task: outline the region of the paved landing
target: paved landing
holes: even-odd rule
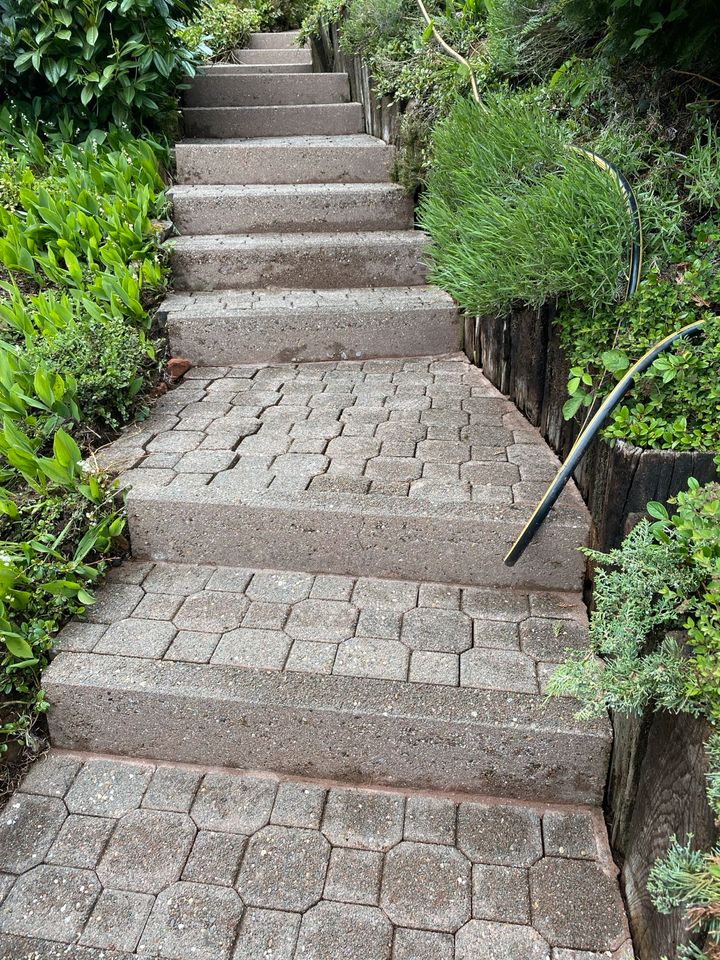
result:
[[[4,960],[103,960],[159,956],[172,960],[442,960],[631,960],[625,921],[599,811],[575,807],[546,808],[481,799],[456,802],[448,797],[351,789],[197,767],[160,765],[55,752],[33,769],[0,818],[0,957]]]
[[[576,490],[569,487],[520,566],[512,570],[502,566],[502,556],[517,535],[559,464],[541,437],[463,355],[443,359],[395,360],[195,368],[183,384],[158,401],[149,420],[104,451],[103,464],[127,470],[123,479],[134,488],[129,503],[134,556],[141,558],[304,569],[324,572],[440,580],[496,586],[517,583],[559,590],[578,589],[584,564],[576,548],[586,542],[590,519]]]

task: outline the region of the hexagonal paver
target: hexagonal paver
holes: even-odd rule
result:
[[[19,788],[21,792],[53,797],[64,797],[75,778],[82,765],[80,761],[73,758],[52,752],[39,760],[31,767]]]
[[[287,604],[294,604],[309,597],[314,578],[308,574],[284,572],[258,572],[253,575],[251,583],[246,590],[246,594],[250,599],[269,602]]]
[[[80,935],[101,890],[100,884],[93,872],[74,868],[44,865],[36,867],[18,879],[0,909],[0,932],[21,935],[64,943],[74,943]]]
[[[41,863],[57,836],[67,816],[65,805],[61,799],[17,793],[10,800],[0,816],[0,871],[15,873],[21,873]]]
[[[264,908],[303,911],[317,902],[321,898],[330,854],[330,845],[318,831],[278,826],[270,826],[261,830],[251,838],[243,860],[237,883],[237,889],[246,904]]]
[[[500,804],[462,803],[458,810],[458,846],[472,861],[511,866],[528,866],[542,857],[542,843],[539,816],[530,809]]]
[[[493,649],[478,647],[463,653],[460,658],[460,686],[491,690],[502,690],[514,692],[538,693],[538,687],[535,672],[535,663],[531,658],[512,650]]]
[[[341,788],[331,790],[328,797],[322,823],[322,831],[333,845],[371,850],[387,850],[401,840],[404,820],[404,798],[396,795]]]
[[[406,647],[394,640],[358,637],[347,640],[339,646],[333,669],[333,674],[345,676],[368,677],[382,679],[403,680],[407,678],[410,653]]]
[[[205,777],[198,791],[190,813],[199,828],[225,832],[235,832],[250,835],[268,823],[274,802],[277,786],[273,781],[222,773],[209,773]]]
[[[395,930],[392,960],[454,960],[454,939],[450,934],[420,930],[399,928]]]
[[[416,605],[418,593],[418,584],[398,581],[369,578],[361,578],[356,583],[352,598],[354,604],[363,609],[370,609],[390,611],[401,613],[411,610]]]
[[[206,590],[203,592],[192,595],[185,600],[174,620],[176,627],[183,630],[220,633],[238,628],[249,605],[249,601],[244,595],[217,591]]]
[[[404,841],[386,855],[381,894],[381,906],[393,922],[400,926],[450,932],[454,932],[470,919],[471,911],[471,864],[453,847]]]
[[[602,952],[618,947],[627,936],[616,882],[601,870],[597,863],[559,858],[546,858],[532,867],[530,871],[531,899],[534,926],[553,945],[591,951]]]
[[[152,776],[154,768],[150,765],[108,760],[91,760],[84,765],[67,794],[66,799],[68,810],[72,813],[82,813],[99,816],[119,817],[139,806],[148,784]]]
[[[243,910],[242,902],[235,891],[229,888],[194,883],[180,882],[167,888],[158,896],[140,941],[138,953],[145,956],[178,957],[191,957],[195,960],[229,960],[235,941]]]
[[[547,811],[543,817],[543,826],[544,848],[547,856],[561,856],[577,859],[586,859],[593,860],[597,855],[597,844],[592,816],[586,812]]]
[[[468,616],[458,611],[438,608],[425,607],[412,610],[405,614],[401,636],[402,642],[412,649],[451,653],[460,653],[470,648],[472,644],[472,621]]]
[[[487,864],[474,864],[472,878],[473,885],[472,912],[473,918],[521,924],[531,924],[528,869]]]
[[[131,812],[120,820],[96,871],[105,887],[148,893],[157,893],[169,884],[179,879],[195,838],[196,827],[188,815],[144,809]]]
[[[472,920],[457,933],[455,941],[455,960],[550,960],[550,947],[532,927],[478,920]]]
[[[233,886],[237,877],[241,860],[248,842],[247,836],[202,830],[197,834],[192,851],[181,876],[183,880],[227,886]]]
[[[372,907],[323,901],[304,914],[301,925],[296,954],[301,960],[338,960],[340,944],[342,945],[342,960],[389,960],[392,940],[392,925],[382,911]]]
[[[461,608],[472,617],[484,620],[497,621],[520,622],[529,616],[529,600],[526,595],[509,591],[487,590],[472,588],[463,588]]]
[[[115,826],[113,819],[71,814],[65,821],[56,840],[47,855],[47,862],[62,865],[88,869],[94,869]]]
[[[374,906],[378,904],[380,891],[382,865],[383,857],[379,852],[357,850],[350,848],[335,848],[332,852],[324,892],[324,899],[352,903],[360,903]]]
[[[301,919],[300,915],[288,912],[262,909],[251,907],[245,911],[233,960],[293,960]]]
[[[337,643],[345,640],[353,636],[359,612],[355,606],[342,601],[320,600],[305,600],[297,604],[293,609],[285,629],[286,633],[294,639],[318,642]]]

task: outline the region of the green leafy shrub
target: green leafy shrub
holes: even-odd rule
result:
[[[459,101],[449,117],[436,127],[433,138],[431,171],[420,208],[421,222],[431,237],[432,280],[449,291],[468,313],[500,315],[517,302],[539,305],[562,294],[596,304],[617,302],[629,243],[629,220],[624,200],[614,181],[584,156],[569,149],[569,132],[551,115],[523,95],[499,94],[488,98],[484,110],[472,101]]]
[[[109,427],[117,427],[129,419],[138,393],[145,383],[144,372],[153,353],[143,333],[129,326],[119,317],[105,318],[98,311],[95,316],[75,318],[53,337],[37,338],[27,350],[31,363],[42,363],[65,379],[72,377],[77,384],[76,399],[84,420]]]
[[[198,0],[0,0],[0,81],[6,98],[20,104],[35,102],[41,109],[43,119],[54,122],[65,113],[80,130],[104,129],[112,122],[138,129],[145,125],[155,127],[176,110],[176,87],[194,74],[196,54],[179,42],[177,34],[180,20],[193,17]]]
[[[80,445],[130,417],[152,372],[152,308],[166,284],[167,266],[161,251],[157,218],[163,215],[167,203],[153,143],[134,140],[117,129],[79,146],[41,137],[27,121],[19,127],[6,110],[0,114],[0,171],[11,171],[12,181],[4,188],[0,217],[0,412],[0,581],[3,587],[0,609],[0,750],[10,742],[32,743],[35,720],[47,706],[38,681],[52,646],[52,634],[65,619],[93,602],[91,590],[109,559],[121,552],[124,521],[112,482],[85,466]]]
[[[211,3],[204,3],[192,23],[182,31],[181,36],[188,48],[198,50],[203,59],[218,61],[225,60],[231,55],[233,50],[245,46],[252,32],[260,30],[263,25],[263,10],[257,5],[244,5],[234,0],[215,0]]]

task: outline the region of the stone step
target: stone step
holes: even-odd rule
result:
[[[230,62],[206,65],[203,72],[207,76],[219,75],[224,76],[229,76],[278,73],[285,74],[312,73],[313,69],[312,63],[279,63],[241,64]]]
[[[323,136],[271,137],[230,140],[187,140],[177,143],[175,149],[177,178],[180,183],[205,184],[272,184],[337,182],[344,183],[374,183],[388,180],[394,150],[381,140],[364,134],[346,136]]]
[[[412,230],[414,222],[414,202],[399,185],[389,183],[367,184],[330,184],[244,185],[177,185],[170,190],[174,211],[173,220],[180,233],[197,235],[214,234],[285,233]]]
[[[183,110],[185,132],[188,137],[221,139],[230,138],[285,137],[306,135],[319,136],[341,136],[361,133],[364,129],[362,107],[359,103],[333,103],[329,104],[303,104],[272,106],[221,107],[190,107]]]
[[[312,64],[312,56],[309,48],[292,47],[272,48],[243,48],[234,50],[232,56],[234,62],[252,64],[285,63]]]
[[[266,33],[251,33],[246,49],[278,49],[285,48],[298,49],[299,30],[292,30],[288,31],[281,31]]]
[[[200,365],[353,359],[372,357],[401,357],[431,353],[440,354],[459,349],[459,332],[457,310],[451,298],[437,287],[412,287],[324,290],[232,291],[170,295],[163,305],[172,353],[177,356],[190,357]]]
[[[500,795],[517,799],[601,804],[610,744],[609,723],[576,721],[577,703],[544,697],[546,679],[569,646],[587,646],[587,617],[578,594],[486,590],[423,582],[321,575],[264,569],[132,562],[114,571],[85,622],[73,622],[58,635],[59,653],[42,679],[51,707],[49,722],[54,746],[184,762],[203,762],[211,742],[213,764],[353,782]]]
[[[181,236],[170,243],[175,290],[196,291],[263,287],[334,288],[373,286],[403,286],[424,284],[426,272],[422,257],[427,238],[421,231],[404,230],[357,233],[317,233]]]
[[[509,803],[493,799],[349,788],[209,768],[122,760],[54,750],[29,772],[0,823],[0,855],[4,900],[0,912],[2,960],[104,960],[162,956],[179,960],[350,960],[607,960],[633,960],[628,931],[601,813],[586,807]]]
[[[481,586],[576,590],[583,584],[584,560],[577,548],[587,543],[590,517],[575,487],[568,487],[521,562],[509,569],[501,559],[523,527],[559,463],[544,442],[516,409],[461,354],[448,358],[375,360],[321,364],[285,364],[192,370],[182,385],[157,401],[149,420],[102,451],[101,465],[127,472],[122,479],[133,487],[127,503],[134,556],[144,559],[298,569],[314,572],[438,581]]]
[[[347,102],[351,98],[347,74],[337,73],[316,74],[292,73],[278,73],[258,74],[252,76],[228,73],[224,74],[212,73],[198,75],[192,80],[192,85],[184,94],[185,107],[220,107],[303,104],[326,104]]]

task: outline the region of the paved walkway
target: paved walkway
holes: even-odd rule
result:
[[[573,702],[544,698],[545,679],[567,646],[586,643],[587,622],[580,594],[588,515],[575,490],[568,490],[522,564],[510,571],[500,562],[557,463],[539,435],[457,350],[459,326],[451,299],[424,283],[423,236],[413,228],[411,205],[389,178],[390,148],[362,132],[362,107],[350,102],[347,76],[316,74],[292,35],[256,35],[236,64],[210,68],[187,95],[185,115],[189,139],[177,146],[175,292],[165,304],[172,349],[197,364],[179,387],[158,401],[149,420],[130,430],[102,455],[132,488],[128,506],[134,560],[113,571],[86,620],[66,626],[46,677],[53,751],[28,776],[0,818],[0,960],[102,960],[156,957],[179,960],[632,960],[627,928],[600,810],[610,745],[609,724],[576,722]]]

